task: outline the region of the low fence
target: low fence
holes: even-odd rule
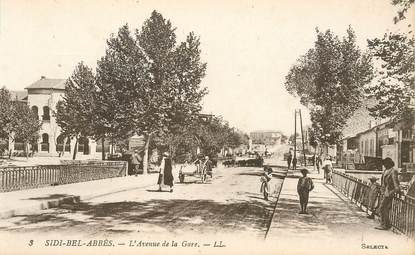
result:
[[[357,178],[337,171],[333,171],[332,180],[335,187],[352,201],[359,205],[361,209],[369,213],[373,211],[377,216],[378,214],[376,208],[380,203],[382,196],[379,184],[379,188],[369,197],[371,190],[368,183]],[[391,211],[389,217],[393,227],[400,232],[412,238],[415,238],[415,199],[408,196],[402,197],[395,195],[393,198]],[[369,201],[370,198],[375,199],[375,201]],[[371,205],[375,205],[375,208],[371,208]]]
[[[0,167],[0,192],[5,192],[17,190],[36,188],[53,185],[57,185],[81,182],[125,176],[127,171],[127,162],[119,161],[105,161],[103,162],[95,162],[71,164],[59,165],[27,166],[25,167]]]

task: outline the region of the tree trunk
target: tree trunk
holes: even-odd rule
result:
[[[102,146],[102,160],[105,160],[105,135],[103,135],[102,138],[101,142]]]
[[[149,151],[149,147],[151,136],[151,134],[147,135],[144,135],[146,141],[145,142],[144,154],[143,163],[143,174],[147,174],[148,173],[148,169]]]
[[[314,154],[313,167],[313,171],[317,170],[316,169],[316,164],[317,158],[316,157],[317,151],[317,147],[318,146],[314,147]]]
[[[62,158],[65,154],[65,151],[67,138],[64,138],[63,141],[62,155],[61,156]]]
[[[74,150],[73,155],[73,160],[77,159],[76,158],[76,156],[78,149],[78,137],[76,137],[76,141]]]
[[[25,149],[24,150],[26,158],[27,159],[28,159],[28,155],[29,151],[28,144],[27,142],[24,143],[24,147]]]

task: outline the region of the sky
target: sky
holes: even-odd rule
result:
[[[257,130],[279,130],[289,135],[294,131],[294,109],[301,109],[305,126],[310,123],[307,109],[300,104],[298,99],[285,92],[284,81],[290,67],[295,63],[296,59],[312,47],[316,37],[315,29],[325,30],[330,29],[340,36],[344,35],[349,24],[356,32],[358,44],[362,50],[366,50],[366,39],[380,37],[389,29],[396,29],[392,20],[397,10],[386,0],[244,0],[211,0],[207,1],[187,0],[91,0],[87,1],[75,0],[0,0],[0,85],[12,90],[22,90],[43,76],[50,78],[68,78],[78,62],[83,61],[92,68],[96,68],[96,61],[105,54],[106,41],[112,33],[116,33],[119,27],[126,23],[133,29],[140,28],[153,10],[157,10],[177,28],[178,41],[182,41],[190,31],[194,31],[201,39],[202,60],[207,63],[207,73],[201,85],[208,88],[209,94],[203,99],[203,112],[220,115],[232,125],[246,132]]]

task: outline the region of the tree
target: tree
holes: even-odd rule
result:
[[[93,127],[92,125],[94,117],[94,111],[95,107],[94,96],[96,92],[94,75],[91,69],[82,62],[80,62],[76,67],[73,73],[66,82],[65,87],[65,94],[62,101],[57,102],[57,109],[55,113],[56,121],[62,132],[61,132],[65,137],[74,138],[76,139],[75,148],[73,154],[73,159],[75,159],[77,153],[78,141],[81,136],[91,136],[93,133]]]
[[[13,118],[12,109],[13,109],[10,92],[5,88],[4,87],[0,89],[0,137],[4,139],[8,139],[11,132]]]
[[[411,7],[415,2],[415,0],[391,0],[392,4],[399,7],[399,9],[397,13],[397,16],[394,17],[394,20],[395,24],[404,19],[406,19],[406,14]]]
[[[375,58],[379,63],[379,67],[377,70],[377,75],[374,83],[366,87],[367,93],[376,99],[377,103],[374,107],[369,108],[372,116],[380,118],[390,118],[395,121],[403,120],[414,121],[414,110],[410,108],[411,99],[415,99],[415,40],[412,34],[412,30],[407,32],[393,32],[385,33],[382,38],[376,38],[368,41],[368,46]],[[393,0],[392,4],[402,8],[398,12],[398,16],[394,18],[395,23],[402,21],[406,18],[405,13],[407,13],[415,0]],[[411,24],[407,26],[411,29]]]
[[[106,53],[97,64],[97,70],[96,81],[97,91],[94,96],[95,102],[94,119],[93,117],[94,137],[101,140],[104,149],[104,138],[109,137],[114,144],[114,140],[121,140],[127,136],[132,134],[135,124],[133,119],[129,118],[128,114],[132,112],[142,113],[144,107],[140,99],[145,87],[143,86],[145,71],[143,60],[144,56],[140,52],[135,40],[131,35],[128,25],[124,25],[119,30],[117,36],[112,35],[107,41],[107,46]],[[103,148],[102,154],[102,158],[105,159],[105,153]]]
[[[24,142],[25,146],[25,154],[27,158],[29,152],[28,147],[29,144],[35,144],[39,137],[39,133],[42,123],[38,119],[36,115],[31,110],[27,104],[20,102],[15,102],[13,106],[12,114],[14,115],[13,128],[13,133],[15,137],[20,139]]]
[[[0,138],[11,140],[13,141],[18,138],[22,139],[25,144],[25,149],[26,157],[28,154],[27,145],[33,141],[37,141],[41,124],[40,122],[27,105],[24,103],[12,100],[10,92],[5,88],[1,88],[0,91]],[[10,152],[9,157],[11,156],[11,148],[9,148]]]
[[[368,40],[368,44],[373,53],[375,58],[380,61],[381,65],[378,71],[375,83],[367,87],[367,92],[377,100],[377,105],[369,109],[374,117],[386,118],[390,117],[397,120],[409,118],[413,113],[409,106],[411,98],[415,98],[415,42],[413,37],[411,38],[404,34],[391,33],[383,35],[385,36],[381,39],[376,38],[372,40]]]
[[[341,138],[341,132],[347,120],[360,105],[364,94],[363,86],[371,81],[373,71],[370,54],[362,53],[356,44],[356,38],[354,32],[350,26],[347,31],[347,36],[340,39],[329,30],[322,34],[317,28],[317,38],[314,48],[310,49],[305,55],[300,57],[295,65],[290,69],[286,79],[285,85],[288,92],[300,98],[301,103],[310,109],[311,120],[316,131],[315,133],[319,135],[318,139],[321,143],[328,144],[336,144]]]
[[[102,109],[118,109],[114,116],[110,116],[104,126],[108,127],[115,123],[129,123],[124,129],[129,129],[134,133],[145,136],[144,173],[148,169],[148,151],[152,137],[154,138],[176,133],[186,125],[201,108],[200,103],[202,98],[206,94],[206,90],[200,87],[201,80],[205,74],[206,64],[202,63],[200,59],[199,39],[191,32],[187,37],[186,41],[176,46],[176,39],[175,30],[169,20],[164,19],[160,13],[153,11],[150,18],[146,21],[140,30],[136,29],[135,39],[131,34],[127,25],[120,28],[117,37],[112,36],[107,42],[107,49],[105,57],[98,63],[97,76],[97,84],[99,88],[99,94],[104,98],[99,100],[103,105]]]

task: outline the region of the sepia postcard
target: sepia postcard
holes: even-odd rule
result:
[[[415,39],[413,29],[415,14],[415,0],[226,0],[0,0],[0,255],[35,254],[276,254],[296,255],[321,254],[352,255],[361,254],[415,254]]]

